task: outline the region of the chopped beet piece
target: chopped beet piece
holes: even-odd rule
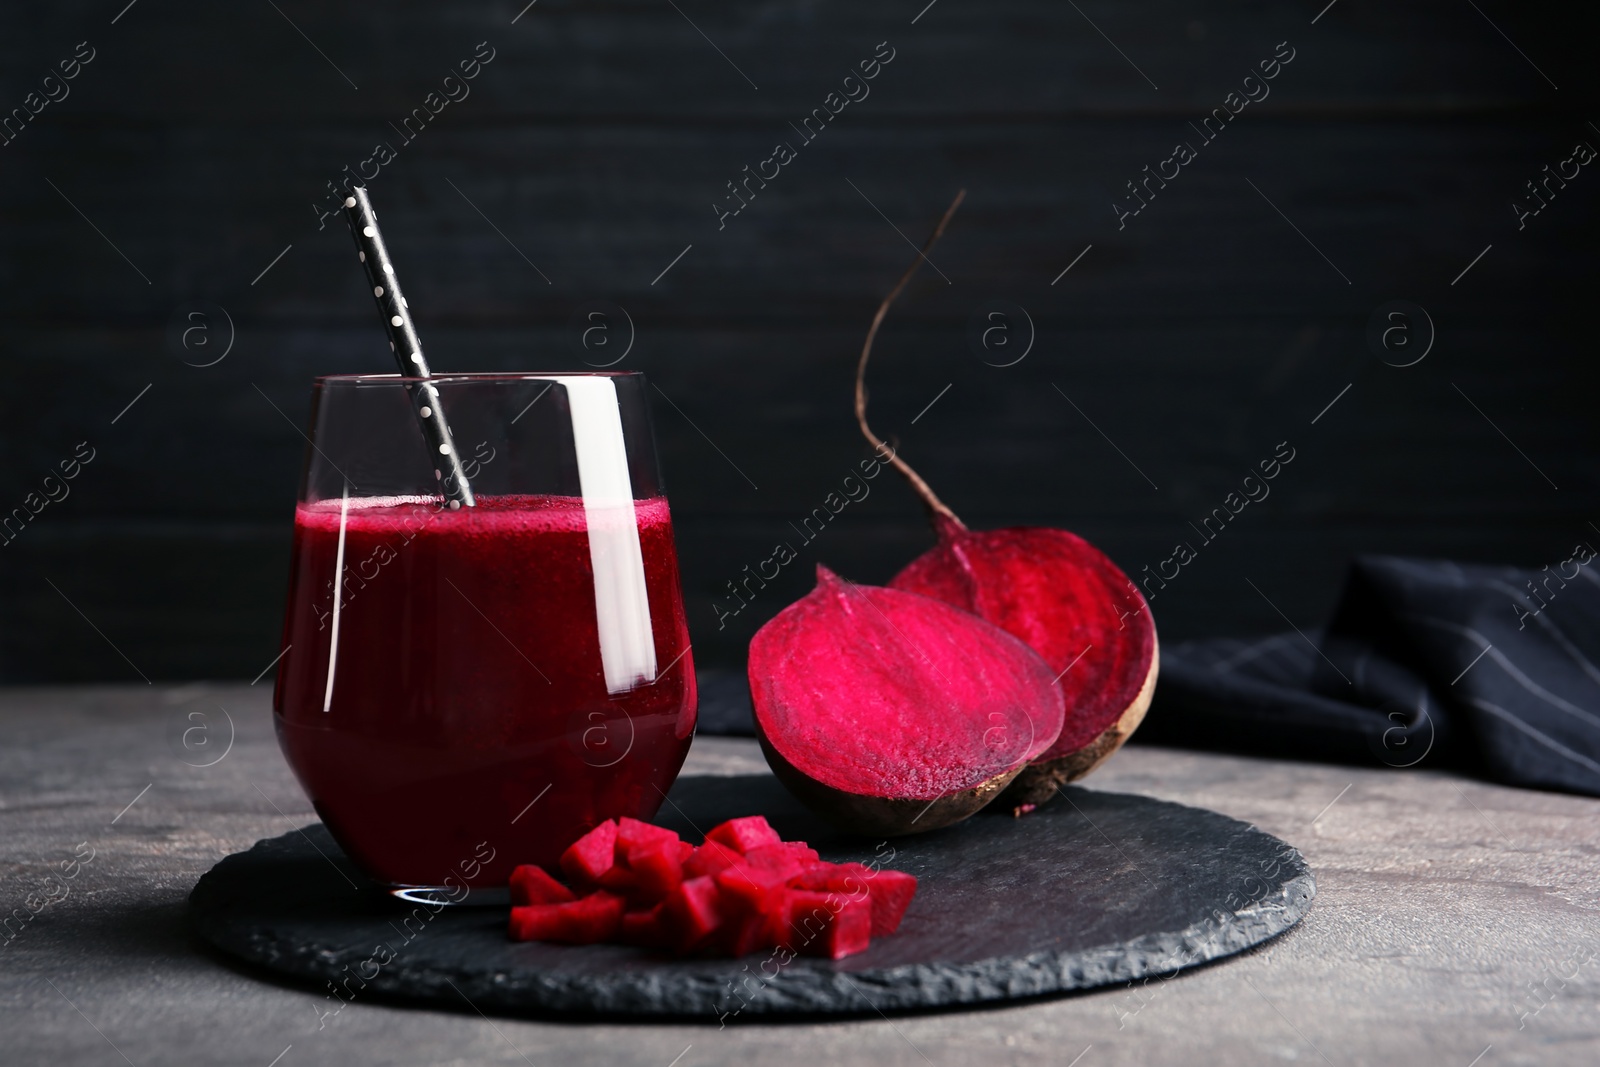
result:
[[[915,892],[917,879],[901,872],[878,870],[858,863],[826,864],[806,843],[764,839],[772,833],[764,818],[752,817],[721,824],[700,847],[691,847],[671,832],[631,819],[601,824],[574,843],[562,857],[562,868],[574,884],[594,889],[580,898],[538,866],[524,865],[513,870],[510,938],[582,945],[608,941],[683,955],[693,953],[741,956],[780,947],[802,954],[837,959],[865,950],[872,936],[894,933]]]
[[[664,913],[664,903],[659,903],[647,909],[628,911],[623,915],[618,938],[622,943],[645,948],[666,948],[669,942],[663,919]]]
[[[867,899],[852,900],[836,893],[823,893],[790,889],[787,901],[787,944],[801,955],[838,959],[865,950],[870,942],[872,923],[872,907]]]
[[[863,865],[855,863],[837,864],[817,862],[790,878],[788,884],[791,888],[820,892],[832,892],[857,897],[865,897],[869,891],[868,887],[872,872]]]
[[[914,876],[894,870],[872,870],[861,864],[822,864],[818,863],[792,879],[789,884],[797,889],[837,893],[853,899],[870,899],[872,907],[872,935],[879,936],[894,933],[915,892],[917,881]]]
[[[626,862],[636,880],[637,893],[641,898],[653,901],[662,899],[683,881],[683,870],[677,847],[679,843],[675,837],[671,840],[644,841],[630,847],[626,855]]]
[[[818,853],[802,842],[782,842],[775,844],[759,846],[751,849],[746,853],[745,862],[753,867],[779,872],[786,879],[801,873],[818,861]]]
[[[715,881],[725,900],[741,915],[771,912],[779,906],[785,894],[787,877],[780,872],[751,866],[746,864],[734,864],[715,875]]]
[[[619,932],[624,906],[622,898],[603,891],[598,891],[580,899],[563,903],[514,907],[511,912],[510,935],[512,939],[522,941],[535,940],[571,944],[592,944],[607,940]]]
[[[717,842],[744,854],[758,846],[780,844],[783,840],[770,826],[764,816],[757,815],[729,820],[713,828],[706,835],[707,842]]]
[[[605,872],[596,883],[599,887],[613,893],[630,898],[640,895],[640,881],[637,873],[625,865],[615,865]]]
[[[563,854],[560,860],[560,866],[570,879],[582,885],[591,885],[597,882],[613,865],[617,826],[615,820],[607,820],[585,834],[572,844]]]
[[[871,933],[874,937],[894,934],[898,930],[902,918],[916,892],[917,878],[907,873],[893,870],[878,870],[867,883],[871,898]]]
[[[568,902],[576,899],[572,892],[537,865],[519,865],[513,871],[510,878],[510,890],[512,905],[519,906]]]
[[[514,941],[544,940],[553,933],[557,925],[555,910],[560,905],[549,904],[545,905],[535,905],[513,906],[510,912],[508,935]]]
[[[627,817],[619,819],[614,845],[613,863],[625,863],[628,851],[639,844],[669,842],[679,842],[679,836],[671,830]]]
[[[708,840],[706,843],[694,849],[683,865],[684,876],[688,878],[714,874],[741,860],[743,856],[733,848]]]
[[[710,877],[703,876],[686,880],[663,901],[663,925],[673,946],[680,951],[686,952],[703,944],[728,918],[729,908],[722,900],[715,881]]]
[[[777,947],[779,939],[779,911],[749,914],[729,924],[731,932],[726,941],[728,954],[736,958]]]

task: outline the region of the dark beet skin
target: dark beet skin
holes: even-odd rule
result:
[[[931,597],[976,614],[1025,642],[1050,664],[1065,698],[1066,720],[1058,739],[1034,762],[1042,764],[1098,748],[1093,759],[1070,777],[1078,777],[1114,750],[1142,717],[1153,687],[1157,658],[1156,630],[1147,605],[1139,591],[1105,555],[1078,536],[1063,530],[1023,527],[974,532],[943,516],[936,516],[940,542],[901,571],[889,587]]]
[[[819,567],[817,588],[764,625],[750,643],[749,674],[759,738],[778,777],[819,814],[867,832],[904,833],[935,829],[965,817],[989,801],[1057,738],[1064,716],[1062,696],[1050,666],[1023,642],[982,619],[940,601],[903,591],[854,585]]]

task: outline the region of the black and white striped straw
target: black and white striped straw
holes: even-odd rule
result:
[[[429,379],[431,374],[365,187],[353,187],[344,202],[344,211],[381,315],[402,377]],[[425,381],[407,387],[422,429],[436,463],[435,474],[451,510],[476,504],[442,408],[436,387]]]

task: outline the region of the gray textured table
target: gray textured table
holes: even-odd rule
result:
[[[342,1063],[707,1065],[713,1063],[922,1065],[1271,1063],[1501,1065],[1600,1064],[1600,801],[1494,787],[1437,773],[1288,764],[1136,747],[1120,754],[1089,783],[1204,806],[1253,822],[1301,848],[1318,875],[1318,901],[1301,925],[1260,951],[1167,981],[990,1010],[840,1022],[745,1026],[539,1023],[365,1003],[338,1003],[243,973],[199,948],[184,930],[185,896],[217,858],[315,818],[276,749],[263,685],[0,690],[0,906],[9,913],[37,891],[56,898],[0,944],[0,987],[5,1023],[0,1060],[8,1064],[212,1063],[286,1067]],[[752,742],[702,738],[690,756],[690,773],[751,773],[765,768]]]

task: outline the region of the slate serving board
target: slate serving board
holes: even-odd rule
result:
[[[657,819],[689,838],[727,817],[763,812],[786,838],[808,839],[829,860],[873,861],[917,875],[920,887],[898,934],[875,940],[867,952],[836,962],[799,957],[782,965],[768,953],[744,958],[672,960],[622,946],[569,947],[507,941],[505,908],[430,908],[395,901],[363,878],[319,823],[227,857],[200,879],[190,898],[190,919],[198,934],[223,952],[328,993],[330,1011],[347,999],[384,998],[511,1014],[611,1017],[675,1017],[727,1022],[785,1015],[855,1014],[992,1002],[1126,982],[1225,957],[1276,936],[1304,916],[1315,894],[1314,878],[1297,850],[1257,829],[1217,813],[1137,796],[1066,787],[1061,796],[1022,819],[984,813],[956,827],[885,843],[845,837],[813,819],[769,776],[680,778]]]

